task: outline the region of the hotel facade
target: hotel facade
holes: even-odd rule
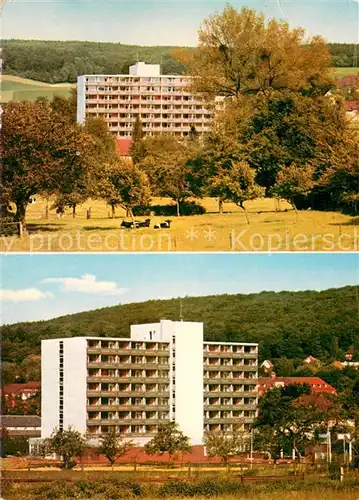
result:
[[[110,131],[117,140],[128,141],[132,135],[133,124],[138,116],[141,121],[144,135],[155,135],[163,133],[170,133],[176,136],[187,136],[192,124],[200,136],[210,130],[212,114],[202,103],[188,92],[190,77],[181,75],[160,75],[160,65],[139,62],[129,68],[129,74],[113,75],[83,75],[78,77],[77,86],[77,119],[79,123],[84,123],[86,117],[103,117],[107,123]]]
[[[93,440],[113,428],[139,445],[144,444],[156,434],[159,424],[175,420],[179,427],[191,440],[192,444],[202,444],[204,431],[217,431],[238,432],[248,430],[256,415],[257,409],[258,345],[250,343],[234,343],[204,342],[203,337],[203,323],[163,320],[158,323],[131,326],[130,338],[85,337],[42,340],[42,421],[41,438],[48,438],[55,428],[65,429],[71,426]]]

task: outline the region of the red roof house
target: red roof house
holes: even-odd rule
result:
[[[299,384],[308,384],[311,388],[312,394],[322,393],[335,394],[337,393],[334,387],[333,387],[320,378],[318,377],[263,377],[258,379],[258,391],[260,395],[264,394],[269,390],[280,387],[286,387],[290,385]]]
[[[119,155],[122,156],[130,156],[131,147],[132,143],[132,139],[130,138],[118,138],[120,139],[116,139],[116,149]]]
[[[359,84],[359,80],[358,75],[348,75],[338,80],[337,81],[337,87],[340,89],[348,87],[357,87]]]
[[[40,392],[41,388],[41,382],[33,381],[25,383],[17,383],[9,384],[5,385],[2,389],[2,393],[4,394],[5,398],[10,399],[15,405],[15,399],[20,396],[23,401],[35,395]]]

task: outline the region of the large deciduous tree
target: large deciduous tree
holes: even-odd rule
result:
[[[139,165],[142,170],[148,175],[152,189],[154,195],[168,197],[175,201],[177,209],[177,215],[181,215],[181,205],[187,199],[193,196],[201,196],[202,181],[197,174],[196,164],[195,160],[199,146],[196,138],[192,136],[186,140],[177,140],[174,136],[163,134],[163,135],[149,138],[145,141],[146,153]]]
[[[331,57],[324,40],[319,37],[314,37],[310,40],[305,39],[305,30],[300,28],[291,29],[287,22],[270,19],[267,23],[263,14],[258,14],[252,9],[244,8],[239,11],[228,4],[221,13],[215,14],[204,20],[199,31],[199,43],[197,49],[190,53],[186,52],[185,59],[189,67],[189,74],[195,77],[193,81],[193,91],[211,99],[217,96],[236,98],[241,95],[265,94],[276,89],[288,89],[312,95],[328,91],[333,83],[330,71]]]
[[[26,209],[33,195],[44,192],[70,194],[75,183],[83,184],[84,173],[88,171],[89,165],[93,164],[96,154],[93,147],[94,143],[93,139],[76,124],[71,123],[68,119],[62,119],[58,113],[53,112],[50,103],[45,100],[41,100],[33,102],[11,102],[6,104],[3,115],[2,142],[2,169],[1,188],[5,198],[16,205],[16,220],[25,221]]]
[[[127,210],[134,221],[133,211],[133,207],[137,205],[145,205],[149,204],[151,197],[151,192],[148,180],[147,175],[129,160],[121,158],[117,159],[105,167],[105,175],[101,184],[101,190],[102,196],[112,208],[113,212],[117,205],[122,207]]]

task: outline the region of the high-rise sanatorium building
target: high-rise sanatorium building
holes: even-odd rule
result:
[[[154,135],[165,132],[178,136],[184,136],[188,134],[192,124],[200,136],[209,131],[211,122],[211,112],[205,108],[204,104],[189,93],[187,89],[190,77],[181,75],[160,75],[160,65],[139,62],[129,68],[129,74],[115,75],[84,75],[78,77],[77,86],[77,119],[79,123],[83,123],[86,117],[103,117],[115,138],[129,141],[132,134],[133,124],[137,116],[141,119],[144,135]]]
[[[204,430],[238,432],[248,429],[256,415],[258,398],[257,393],[258,345],[251,343],[207,342],[203,340],[203,323],[163,320],[158,323],[131,326],[131,338],[82,337],[42,340],[42,438],[49,437],[55,427],[65,429],[71,426],[91,438],[95,438],[114,427],[125,436],[140,444],[146,443],[156,432],[159,424],[174,420],[194,444],[202,444]]]

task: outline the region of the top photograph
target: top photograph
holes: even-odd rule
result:
[[[1,83],[1,252],[356,252],[359,246],[359,0],[323,1],[237,1],[229,3],[217,1],[149,1],[0,0],[2,18]]]

